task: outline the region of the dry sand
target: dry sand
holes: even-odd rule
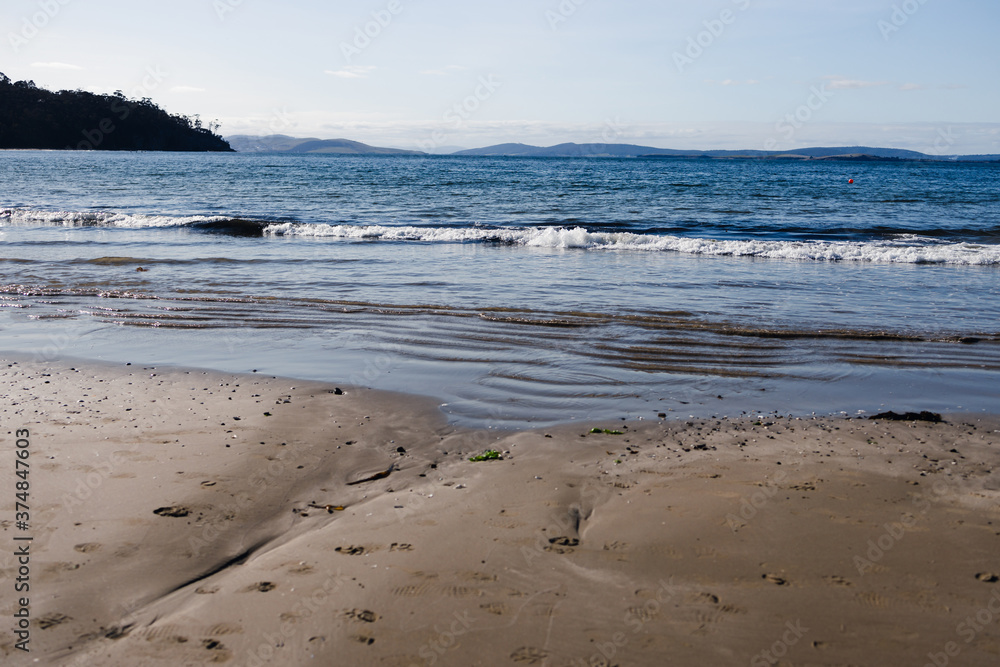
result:
[[[949,415],[945,424],[772,417],[678,422],[598,423],[519,433],[469,432],[447,425],[432,403],[413,397],[259,376],[133,366],[35,362],[9,357],[0,366],[5,396],[0,444],[2,550],[0,556],[0,659],[11,665],[552,665],[1000,665],[1000,424],[994,419]],[[14,516],[16,430],[30,430],[30,528],[18,531]],[[30,593],[17,593],[16,537],[30,536]],[[20,595],[30,598],[30,654],[14,648]],[[468,458],[493,447],[504,460],[473,463]],[[621,435],[587,433],[592,426],[624,431]]]

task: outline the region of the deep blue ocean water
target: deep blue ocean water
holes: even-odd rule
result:
[[[0,348],[46,359],[67,356],[264,372],[434,395],[457,421],[498,426],[624,416],[739,414],[745,410],[830,413],[889,408],[999,412],[1000,385],[1000,164],[725,160],[460,158],[0,151]]]

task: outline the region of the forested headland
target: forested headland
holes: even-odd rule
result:
[[[232,151],[229,143],[216,133],[217,125],[202,126],[201,119],[167,113],[148,98],[137,100],[129,99],[120,91],[110,94],[96,94],[80,90],[51,91],[38,87],[31,81],[12,81],[0,72],[0,149],[192,151]]]

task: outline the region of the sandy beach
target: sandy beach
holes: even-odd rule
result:
[[[944,423],[759,415],[701,420],[604,421],[517,433],[461,430],[447,424],[433,402],[410,396],[256,375],[228,375],[200,370],[6,357],[0,365],[4,394],[0,486],[3,490],[0,655],[10,665],[553,665],[995,665],[1000,663],[1000,424],[996,418],[946,414]],[[20,527],[15,516],[15,493],[27,476],[30,519]],[[469,461],[489,449],[501,453],[501,460]],[[25,613],[30,617],[25,636],[15,632]],[[19,455],[31,465],[17,477]]]

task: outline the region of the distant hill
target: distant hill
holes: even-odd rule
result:
[[[628,144],[586,144],[566,143],[546,148],[517,143],[507,143],[483,148],[460,151],[453,154],[463,156],[511,156],[534,157],[637,157],[641,155],[700,156],[704,151],[685,151],[647,147]]]
[[[321,154],[368,155],[423,155],[423,152],[398,149],[374,147],[363,143],[342,139],[323,140],[316,138],[296,138],[285,135],[253,136],[244,135],[236,135],[227,138],[231,146],[238,152],[316,153]]]
[[[843,147],[812,147],[786,151],[744,150],[687,150],[667,149],[628,144],[565,143],[549,147],[542,147],[519,143],[506,143],[475,149],[460,150],[447,154],[455,156],[530,157],[631,157],[725,159],[751,158],[766,159],[868,160],[999,161],[1000,155],[963,156],[934,156],[910,150],[859,146]],[[320,153],[354,155],[428,155],[418,151],[374,147],[363,143],[342,139],[324,140],[313,137],[299,138],[279,134],[264,136],[235,135],[227,138],[231,146],[239,152],[306,153]]]
[[[994,155],[968,156],[934,156],[914,151],[902,149],[866,147],[859,146],[847,147],[815,147],[782,151],[746,150],[687,150],[665,149],[625,144],[587,144],[565,143],[550,147],[540,147],[517,143],[510,143],[462,151],[453,154],[460,156],[573,157],[639,157],[692,158],[825,159],[856,160],[873,159],[922,160],[946,161],[951,160],[974,161],[991,161],[1000,160],[1000,156]]]
[[[231,151],[229,144],[214,132],[214,127],[205,128],[197,118],[169,114],[148,99],[130,100],[120,92],[110,95],[99,95],[79,90],[55,92],[39,88],[31,81],[12,81],[0,72],[0,149],[195,151]]]

